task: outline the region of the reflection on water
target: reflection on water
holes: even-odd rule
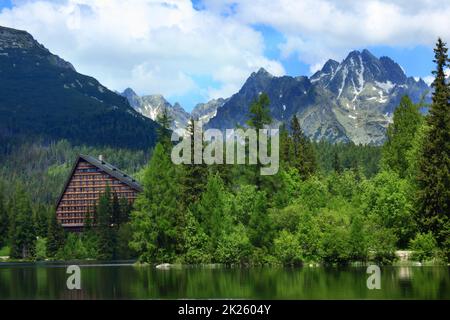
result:
[[[410,267],[403,266],[398,268],[398,275],[401,280],[403,280],[407,281],[411,279],[413,275],[413,269],[414,268]]]
[[[368,290],[366,286],[367,275],[365,267],[331,268],[217,268],[188,267],[168,270],[157,270],[151,267],[136,267],[124,264],[86,264],[81,266],[81,290],[66,290],[66,265],[44,264],[29,264],[27,265],[0,265],[0,299],[163,299],[196,298],[291,299],[450,299],[450,279],[448,267],[381,267],[381,290]]]

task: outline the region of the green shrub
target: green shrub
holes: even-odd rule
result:
[[[393,230],[384,227],[370,220],[366,221],[367,227],[367,247],[369,254],[369,259],[381,264],[388,264],[395,260],[396,242],[397,244],[398,239]]]
[[[299,242],[296,236],[292,234],[285,230],[283,230],[274,241],[274,245],[275,257],[284,265],[298,265],[302,262]]]
[[[246,234],[245,227],[240,224],[233,228],[233,231],[229,234],[224,234],[219,241],[216,253],[217,262],[228,264],[242,264],[248,262],[248,258],[251,252],[251,247],[250,240]]]
[[[35,259],[39,261],[40,260],[45,260],[47,257],[46,250],[47,244],[47,239],[45,238],[38,238],[35,245],[36,245],[35,252]]]
[[[413,252],[412,257],[413,260],[424,261],[432,260],[433,258],[437,257],[438,253],[438,247],[436,239],[433,236],[431,232],[426,233],[417,233],[415,238],[410,241],[410,248]]]
[[[10,252],[10,248],[7,246],[6,246],[0,249],[0,256],[9,256]]]
[[[397,244],[399,248],[404,248],[408,245],[409,241],[417,229],[417,225],[415,220],[412,200],[413,190],[406,179],[401,179],[396,173],[392,172],[383,171],[369,181],[363,183],[364,190],[361,198],[362,202],[362,209],[365,214],[376,220],[379,225],[390,229],[394,233],[398,240]]]
[[[93,257],[89,255],[89,252],[85,246],[80,235],[73,233],[69,233],[65,244],[63,248],[58,251],[57,258],[64,260],[71,260],[91,258],[96,258],[96,256]]]

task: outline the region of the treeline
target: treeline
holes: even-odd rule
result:
[[[372,177],[378,173],[380,169],[380,163],[382,152],[382,146],[362,145],[357,145],[352,142],[346,143],[339,143],[333,144],[326,141],[322,141],[318,142],[313,142],[317,159],[318,166],[324,175],[334,171],[337,172],[342,172],[347,169],[361,170],[367,178]]]
[[[435,53],[436,64],[433,99],[429,114],[424,118],[419,111],[420,106],[414,104],[405,96],[395,111],[393,124],[389,126],[386,145],[382,147],[380,172],[377,167],[377,148],[349,146],[341,148],[349,151],[350,158],[342,159],[338,152],[340,147],[320,144],[315,148],[303,134],[297,118],[293,117],[290,127],[281,129],[281,168],[276,176],[259,176],[260,162],[255,166],[232,166],[174,165],[170,158],[171,146],[167,136],[161,135],[152,158],[143,175],[144,191],[136,201],[131,220],[133,236],[130,245],[139,255],[141,262],[163,262],[249,264],[280,263],[284,264],[321,263],[348,263],[352,261],[367,261],[390,262],[395,259],[395,250],[408,248],[414,251],[414,260],[448,261],[450,244],[449,204],[450,200],[450,86],[446,83],[444,70],[449,66],[445,46],[439,38]],[[268,96],[263,94],[250,106],[248,127],[259,129],[271,123]],[[168,128],[167,117],[163,116],[159,124]],[[321,158],[316,155],[318,150],[327,156]],[[193,125],[187,130],[193,138]],[[324,170],[319,171],[318,159]]]
[[[26,222],[25,231],[31,235],[26,242],[27,251],[17,253],[13,251],[11,256],[15,258],[25,257],[29,259],[60,258],[58,259],[104,258],[96,254],[97,241],[92,232],[77,234],[60,234],[60,229],[56,228],[55,210],[54,205],[70,172],[72,165],[78,154],[104,155],[107,160],[142,182],[144,173],[143,168],[149,156],[149,152],[135,151],[105,147],[72,146],[66,139],[55,143],[18,141],[7,140],[1,147],[0,168],[0,206],[0,255],[10,256],[11,244],[9,222],[15,220],[19,221],[19,229],[21,221]],[[360,168],[365,172],[371,170],[365,158],[378,159],[381,152],[381,148],[361,146],[334,144],[323,142],[312,144],[317,158],[318,171],[325,175],[334,170],[331,155],[337,155],[340,160],[339,166],[342,170]],[[183,193],[183,198],[196,200],[205,188],[207,174],[204,166],[191,166],[192,174],[182,177],[187,188]],[[123,259],[137,257],[136,252],[129,248],[128,241],[131,237],[129,223],[119,231],[113,232],[119,253],[108,256]],[[237,166],[231,170],[229,167],[219,170],[222,179],[229,186],[233,183],[237,185],[248,180],[249,171],[242,166]],[[197,172],[202,176],[203,184],[195,183]],[[194,183],[190,184],[191,177]]]

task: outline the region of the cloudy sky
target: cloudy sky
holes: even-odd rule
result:
[[[198,102],[204,102],[212,98],[227,97],[237,91],[251,72],[263,67],[275,75],[312,75],[329,57],[341,61],[351,50],[367,48],[377,56],[387,55],[399,63],[409,76],[428,78],[432,70],[433,46],[439,35],[450,43],[450,0],[370,0],[366,1],[340,0],[165,0],[0,0],[0,25],[26,30],[54,53],[71,62],[79,72],[93,76],[111,89],[120,91],[130,86],[139,94],[163,94],[172,103],[179,101],[188,111]]]

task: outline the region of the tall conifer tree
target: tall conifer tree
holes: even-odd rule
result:
[[[48,257],[54,257],[61,248],[63,247],[65,240],[64,230],[57,220],[56,216],[57,215],[53,214],[48,217],[47,239],[46,246],[47,250],[46,252]]]
[[[6,206],[4,197],[3,192],[2,186],[0,183],[0,248],[1,248],[7,244],[8,240],[8,230],[9,220],[8,213],[6,209]]]
[[[387,132],[387,140],[383,147],[383,151],[382,166],[388,169],[395,171],[403,179],[408,171],[409,162],[408,164],[407,154],[412,147],[416,136],[422,123],[422,116],[419,111],[419,106],[414,104],[413,103],[408,96],[404,96],[399,105],[394,112],[393,123],[389,125]]]
[[[115,236],[113,228],[112,209],[112,201],[111,190],[109,186],[107,186],[105,192],[100,197],[96,209],[96,224],[95,226],[98,237],[98,258],[102,260],[110,260],[114,258],[115,248]]]
[[[171,161],[170,156],[161,143],[158,143],[155,148],[149,164],[145,170],[143,182],[143,187],[144,191],[140,194],[134,204],[134,210],[131,215],[131,223],[133,232],[133,236],[130,245],[134,249],[139,253],[141,260],[149,262],[172,262],[181,253],[184,246],[182,235],[185,223],[184,214],[184,209],[180,200],[181,194],[180,186],[178,182],[179,176],[178,170]]]
[[[22,186],[18,186],[16,190],[10,206],[10,225],[9,229],[11,250],[10,256],[13,258],[31,258],[34,253],[34,248],[36,237],[33,221],[33,217],[30,198]]]
[[[314,150],[310,140],[306,137],[301,128],[300,123],[296,115],[294,115],[291,121],[291,128],[292,150],[292,163],[295,168],[297,168],[301,177],[305,179],[315,172],[317,167],[316,162]]]
[[[434,89],[432,105],[427,118],[428,130],[425,137],[419,165],[418,182],[418,199],[420,204],[421,224],[424,231],[431,231],[434,235],[440,244],[445,244],[448,251],[450,244],[450,224],[449,220],[450,208],[450,88],[445,79],[445,71],[449,66],[449,62],[446,45],[439,37],[435,50],[434,48],[436,68],[433,72],[435,79],[432,85]]]
[[[207,181],[208,170],[207,165],[202,162],[202,164],[194,164],[194,137],[196,128],[195,127],[193,118],[191,118],[186,129],[187,133],[190,137],[191,141],[191,156],[191,164],[184,164],[183,167],[182,177],[183,191],[183,198],[187,207],[199,200],[202,193],[205,189]]]
[[[260,173],[261,171],[261,163],[259,157],[259,130],[272,123],[272,119],[269,107],[270,103],[270,99],[266,93],[261,93],[257,100],[252,103],[249,110],[249,118],[247,121],[247,125],[251,128],[255,129],[257,134],[257,149],[255,150],[257,153],[257,163],[255,167],[255,174],[254,176],[255,180],[255,184],[259,190],[260,188],[261,190],[262,180]]]

